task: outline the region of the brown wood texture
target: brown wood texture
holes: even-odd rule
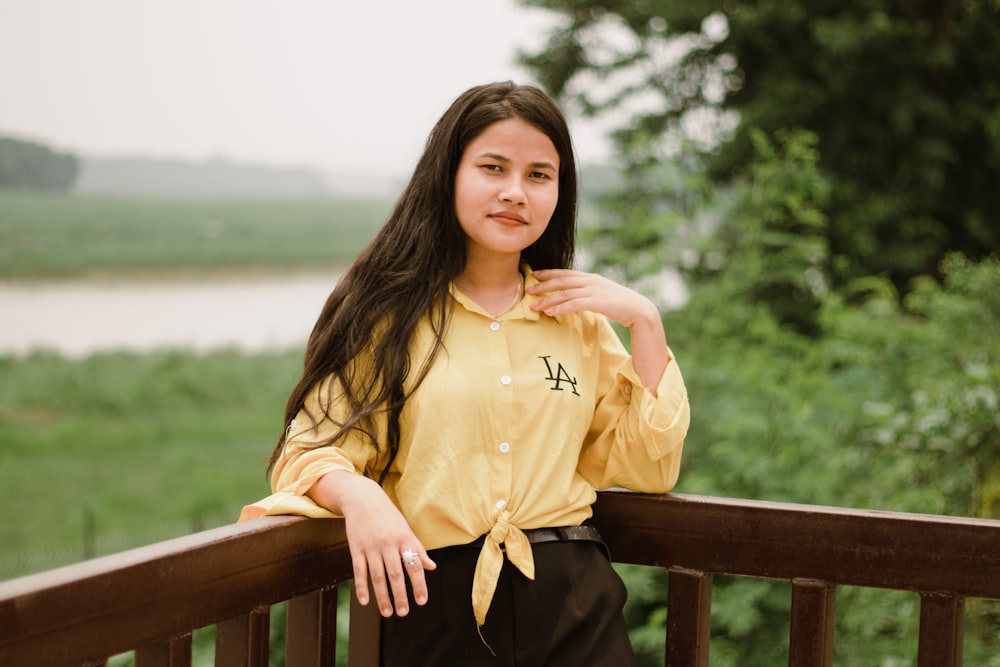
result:
[[[709,659],[711,590],[712,586],[712,574],[678,568],[674,568],[669,571],[668,589],[667,644],[665,654],[665,667],[708,667]]]
[[[835,586],[828,582],[798,579],[793,581],[789,650],[789,667],[832,667],[835,617]]]
[[[18,579],[0,583],[0,665],[77,665],[169,639],[350,578],[352,567],[341,520],[311,520],[298,517],[265,517]]]
[[[963,660],[964,614],[965,610],[964,598],[952,595],[923,594],[921,600],[920,629],[918,651],[918,667],[961,667]]]
[[[338,596],[338,588],[321,589],[292,599],[288,602],[286,624],[286,667],[321,667],[334,664],[336,655],[336,631]]]
[[[595,521],[617,561],[707,572],[788,580],[805,579],[848,585],[925,592],[945,592],[965,597],[1000,599],[1000,521],[694,496],[608,492],[601,494],[595,506]]]
[[[919,665],[960,665],[965,598],[1000,599],[1000,521],[994,521],[678,495],[662,496],[613,491],[600,493],[593,517],[617,561],[668,568],[667,665],[699,667],[708,663],[712,574],[784,579],[793,582],[790,664],[822,667],[830,664],[836,585],[850,585],[914,591],[922,596]],[[137,665],[189,665],[191,631],[215,624],[219,664],[267,665],[270,605],[289,600],[288,665],[333,664],[336,638],[336,584],[351,579],[352,569],[342,521],[281,517],[268,517],[0,583],[0,666],[104,664],[107,657],[135,649]],[[378,664],[379,620],[373,609],[352,603],[349,660],[351,667],[374,667]]]

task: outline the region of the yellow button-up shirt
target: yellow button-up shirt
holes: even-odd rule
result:
[[[542,527],[579,525],[591,516],[597,488],[621,486],[641,492],[667,493],[676,483],[690,410],[684,383],[675,360],[671,359],[654,393],[644,388],[621,341],[606,317],[588,312],[549,317],[528,307],[540,296],[526,295],[512,310],[495,319],[453,286],[451,292],[457,303],[442,349],[420,386],[407,401],[400,418],[401,444],[383,487],[427,550],[466,543],[486,535],[473,582],[473,609],[479,626],[484,623],[504,558],[501,543],[510,561],[530,579],[535,575],[532,551],[523,530]],[[270,514],[300,514],[316,517],[335,516],[303,495],[326,473],[341,469],[378,477],[378,456],[371,445],[353,434],[335,446],[312,448],[337,430],[327,419],[315,424],[310,415],[323,415],[320,404],[336,406],[336,383],[324,382],[312,391],[289,430],[283,452],[271,475],[273,495],[245,508],[241,519]],[[429,322],[423,322],[411,343],[411,358],[418,364],[433,339]],[[528,272],[527,284],[539,282]]]

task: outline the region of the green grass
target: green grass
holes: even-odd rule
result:
[[[0,521],[0,580],[73,562],[87,555],[107,554],[231,522],[243,505],[266,495],[265,460],[280,430],[285,400],[302,367],[300,350],[256,355],[222,352],[201,356],[179,352],[99,354],[77,362],[42,353],[22,359],[0,357],[0,486],[6,499]],[[294,270],[338,270],[351,261],[374,233],[391,208],[391,201],[374,199],[169,199],[62,195],[0,190],[0,280],[78,279],[93,276],[121,278],[183,274],[285,273]]]
[[[301,367],[301,351],[248,356],[226,351],[201,357],[179,353],[100,355],[76,362],[41,354],[24,359],[0,358],[0,485],[6,498],[0,524],[0,579],[78,561],[84,554],[103,555],[233,521],[242,505],[267,493],[263,461],[281,427],[283,405]],[[168,198],[79,196],[0,190],[0,280],[75,279],[94,275],[127,279],[136,275],[209,274],[337,269],[351,262],[390,211],[391,201],[359,198],[298,199]]]
[[[392,201],[374,198],[273,199],[108,197],[33,193],[22,191],[0,190],[0,280],[58,278],[72,278],[91,275],[130,275],[148,273],[316,270],[341,268],[351,261],[391,211]]]
[[[301,369],[301,350],[249,356],[226,350],[202,356],[177,352],[136,355],[120,353],[98,355],[76,362],[49,355],[0,359],[0,488],[4,489],[5,506],[0,518],[0,580],[81,560],[85,552],[85,523],[93,521],[93,555],[103,555],[235,521],[242,506],[268,494],[264,463],[281,427],[285,400]]]

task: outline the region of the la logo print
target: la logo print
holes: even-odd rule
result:
[[[554,383],[550,390],[557,391],[564,391],[563,384],[567,384],[575,396],[580,396],[576,389],[577,382],[576,378],[570,376],[561,363],[557,362],[555,372],[549,360],[551,355],[546,356],[539,356],[545,364],[548,374],[546,379]]]

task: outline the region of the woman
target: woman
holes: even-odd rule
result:
[[[571,270],[575,242],[576,172],[569,131],[557,106],[537,87],[499,83],[471,88],[453,103],[432,131],[414,173],[388,220],[331,293],[308,342],[303,375],[287,402],[285,431],[272,454],[270,472],[274,495],[246,508],[242,518],[281,513],[344,517],[360,602],[367,605],[372,594],[383,617],[382,658],[385,665],[628,665],[633,661],[622,613],[626,591],[608,561],[597,531],[586,525],[597,488],[619,485],[646,492],[667,492],[676,481],[689,415],[685,386],[666,342],[660,315],[651,300],[600,276]],[[632,355],[627,353],[608,320],[630,329]]]

